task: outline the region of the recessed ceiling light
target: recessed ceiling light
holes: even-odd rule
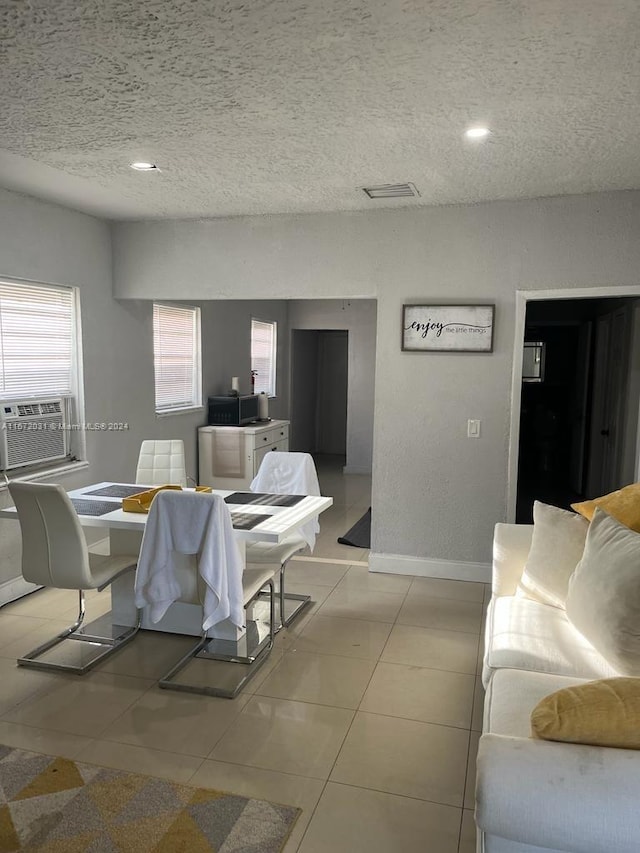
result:
[[[158,169],[156,165],[152,163],[148,162],[140,161],[130,163],[130,167],[135,170],[142,171],[157,171]]]
[[[467,138],[472,139],[482,139],[487,137],[490,132],[488,128],[484,127],[473,127],[466,130],[465,134]]]

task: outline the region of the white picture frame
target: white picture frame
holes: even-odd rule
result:
[[[424,305],[405,304],[403,308],[402,327],[402,351],[411,352],[493,352],[493,336],[495,304],[465,305],[454,304]]]

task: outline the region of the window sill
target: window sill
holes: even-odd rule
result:
[[[205,412],[205,406],[195,406],[197,407],[192,407],[176,409],[164,411],[156,411],[156,418],[162,418],[169,417],[175,415],[183,415],[187,414]]]
[[[0,482],[0,491],[7,489],[9,482],[35,482],[47,479],[61,475],[74,474],[89,467],[89,463],[86,459],[81,461],[67,462],[45,469],[12,477],[5,473],[6,480]]]

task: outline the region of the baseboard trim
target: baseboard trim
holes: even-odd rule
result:
[[[0,606],[16,600],[27,594],[43,587],[36,584],[25,581],[23,577],[19,576],[0,584]]]
[[[342,470],[344,474],[371,475],[372,472],[370,467],[366,467],[349,465],[345,465]]]
[[[413,557],[372,552],[369,556],[369,571],[386,573],[469,581],[491,583],[491,565],[487,563],[464,562]]]

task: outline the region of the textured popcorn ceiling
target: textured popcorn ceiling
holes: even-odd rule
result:
[[[640,187],[640,149],[640,2],[634,0],[207,0],[0,0],[0,185],[115,218],[224,216],[240,214],[372,209],[550,195]],[[359,188],[363,185],[412,181],[422,194],[419,198],[372,202]],[[494,133],[485,144],[464,140],[463,129],[476,122],[489,125]],[[133,173],[127,163],[142,159],[158,163],[161,173]]]

